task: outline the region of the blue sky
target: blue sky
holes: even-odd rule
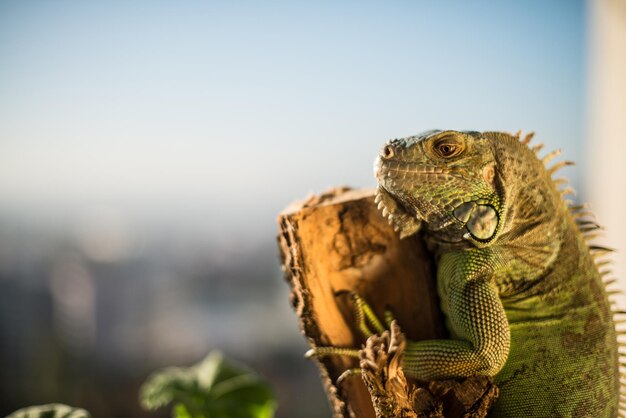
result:
[[[372,161],[381,144],[389,138],[408,135],[432,128],[486,130],[534,130],[548,148],[563,148],[568,159],[581,159],[584,131],[585,44],[584,5],[582,1],[278,2],[138,2],[2,1],[0,9],[0,214],[51,211],[73,216],[95,207],[108,206],[130,217],[179,220],[205,224],[208,230],[220,228],[266,233],[274,228],[274,215],[290,201],[334,185],[373,186]]]

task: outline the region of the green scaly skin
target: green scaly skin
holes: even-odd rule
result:
[[[425,381],[481,375],[492,376],[501,391],[490,417],[614,417],[618,415],[619,381],[618,346],[612,312],[603,281],[579,226],[551,177],[552,173],[528,146],[517,137],[504,133],[484,132],[431,131],[414,137],[392,140],[382,150],[375,167],[379,187],[377,201],[392,225],[405,237],[423,227],[427,241],[437,256],[439,296],[451,339],[408,342],[403,368],[408,375]]]
[[[500,390],[500,395],[490,413],[491,417],[615,417],[620,413],[620,376],[616,332],[610,302],[595,259],[602,248],[587,245],[585,233],[596,226],[568,207],[551,175],[563,162],[547,170],[544,164],[558,153],[551,153],[539,161],[535,153],[542,147],[528,148],[531,135],[520,141],[518,136],[494,132],[429,131],[417,136],[388,141],[374,164],[378,185],[376,201],[391,224],[403,238],[422,229],[427,242],[437,258],[437,279],[440,302],[450,336],[449,340],[408,341],[403,362],[404,373],[412,377],[426,381],[484,375],[493,377]],[[351,354],[350,350],[327,347],[312,350],[313,355]]]

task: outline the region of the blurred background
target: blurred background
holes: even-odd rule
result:
[[[145,0],[106,2],[0,0],[0,416],[27,405],[58,401],[89,409],[97,417],[169,416],[166,408],[159,413],[142,412],[137,401],[138,386],[154,368],[195,363],[213,348],[254,367],[273,384],[279,399],[278,417],[318,417],[331,416],[314,365],[302,359],[306,346],[288,302],[288,289],[280,271],[275,237],[277,213],[293,200],[338,185],[373,188],[372,161],[383,141],[433,128],[482,130],[535,131],[548,150],[559,148],[579,165],[563,170],[579,191],[576,200],[592,200],[600,222],[608,226],[608,243],[623,250],[626,231],[619,207],[624,198],[626,99],[626,9],[622,0],[483,1],[345,2],[149,1]],[[616,272],[624,271],[617,255]]]

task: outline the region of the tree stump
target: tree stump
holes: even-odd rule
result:
[[[334,418],[363,417],[484,417],[497,397],[497,389],[489,379],[478,377],[457,381],[427,382],[413,381],[405,377],[401,366],[405,337],[411,340],[446,338],[446,331],[438,305],[434,260],[419,234],[401,240],[378,211],[374,203],[374,192],[370,190],[351,190],[347,188],[338,188],[289,206],[279,216],[279,244],[285,276],[291,287],[291,303],[299,318],[302,330],[311,347],[335,346],[357,348],[361,346],[360,359],[332,356],[316,359]],[[382,319],[386,310],[390,310],[396,320],[389,331],[366,340],[357,329],[349,296],[354,291],[371,305],[377,315]],[[339,386],[336,380],[346,369],[361,368],[362,375],[343,380]]]

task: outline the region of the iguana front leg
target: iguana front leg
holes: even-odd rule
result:
[[[507,359],[510,345],[510,335],[507,318],[496,289],[491,282],[490,269],[479,263],[480,252],[469,251],[444,255],[440,261],[439,278],[441,305],[447,315],[452,340],[407,341],[403,364],[404,372],[409,376],[425,381],[474,376],[478,375],[493,376],[502,368]],[[334,347],[321,347],[308,352],[313,355],[345,355],[358,356],[358,350]],[[362,312],[372,312],[367,304],[361,300],[362,305],[366,307]],[[364,316],[356,314],[357,321]]]
[[[410,376],[426,381],[473,376],[477,375],[494,376],[504,365],[508,356],[510,345],[510,331],[505,311],[493,281],[494,267],[483,251],[477,249],[443,254],[438,263],[438,283],[441,306],[447,317],[447,323],[451,336],[451,340],[408,341],[403,364],[405,373]]]

